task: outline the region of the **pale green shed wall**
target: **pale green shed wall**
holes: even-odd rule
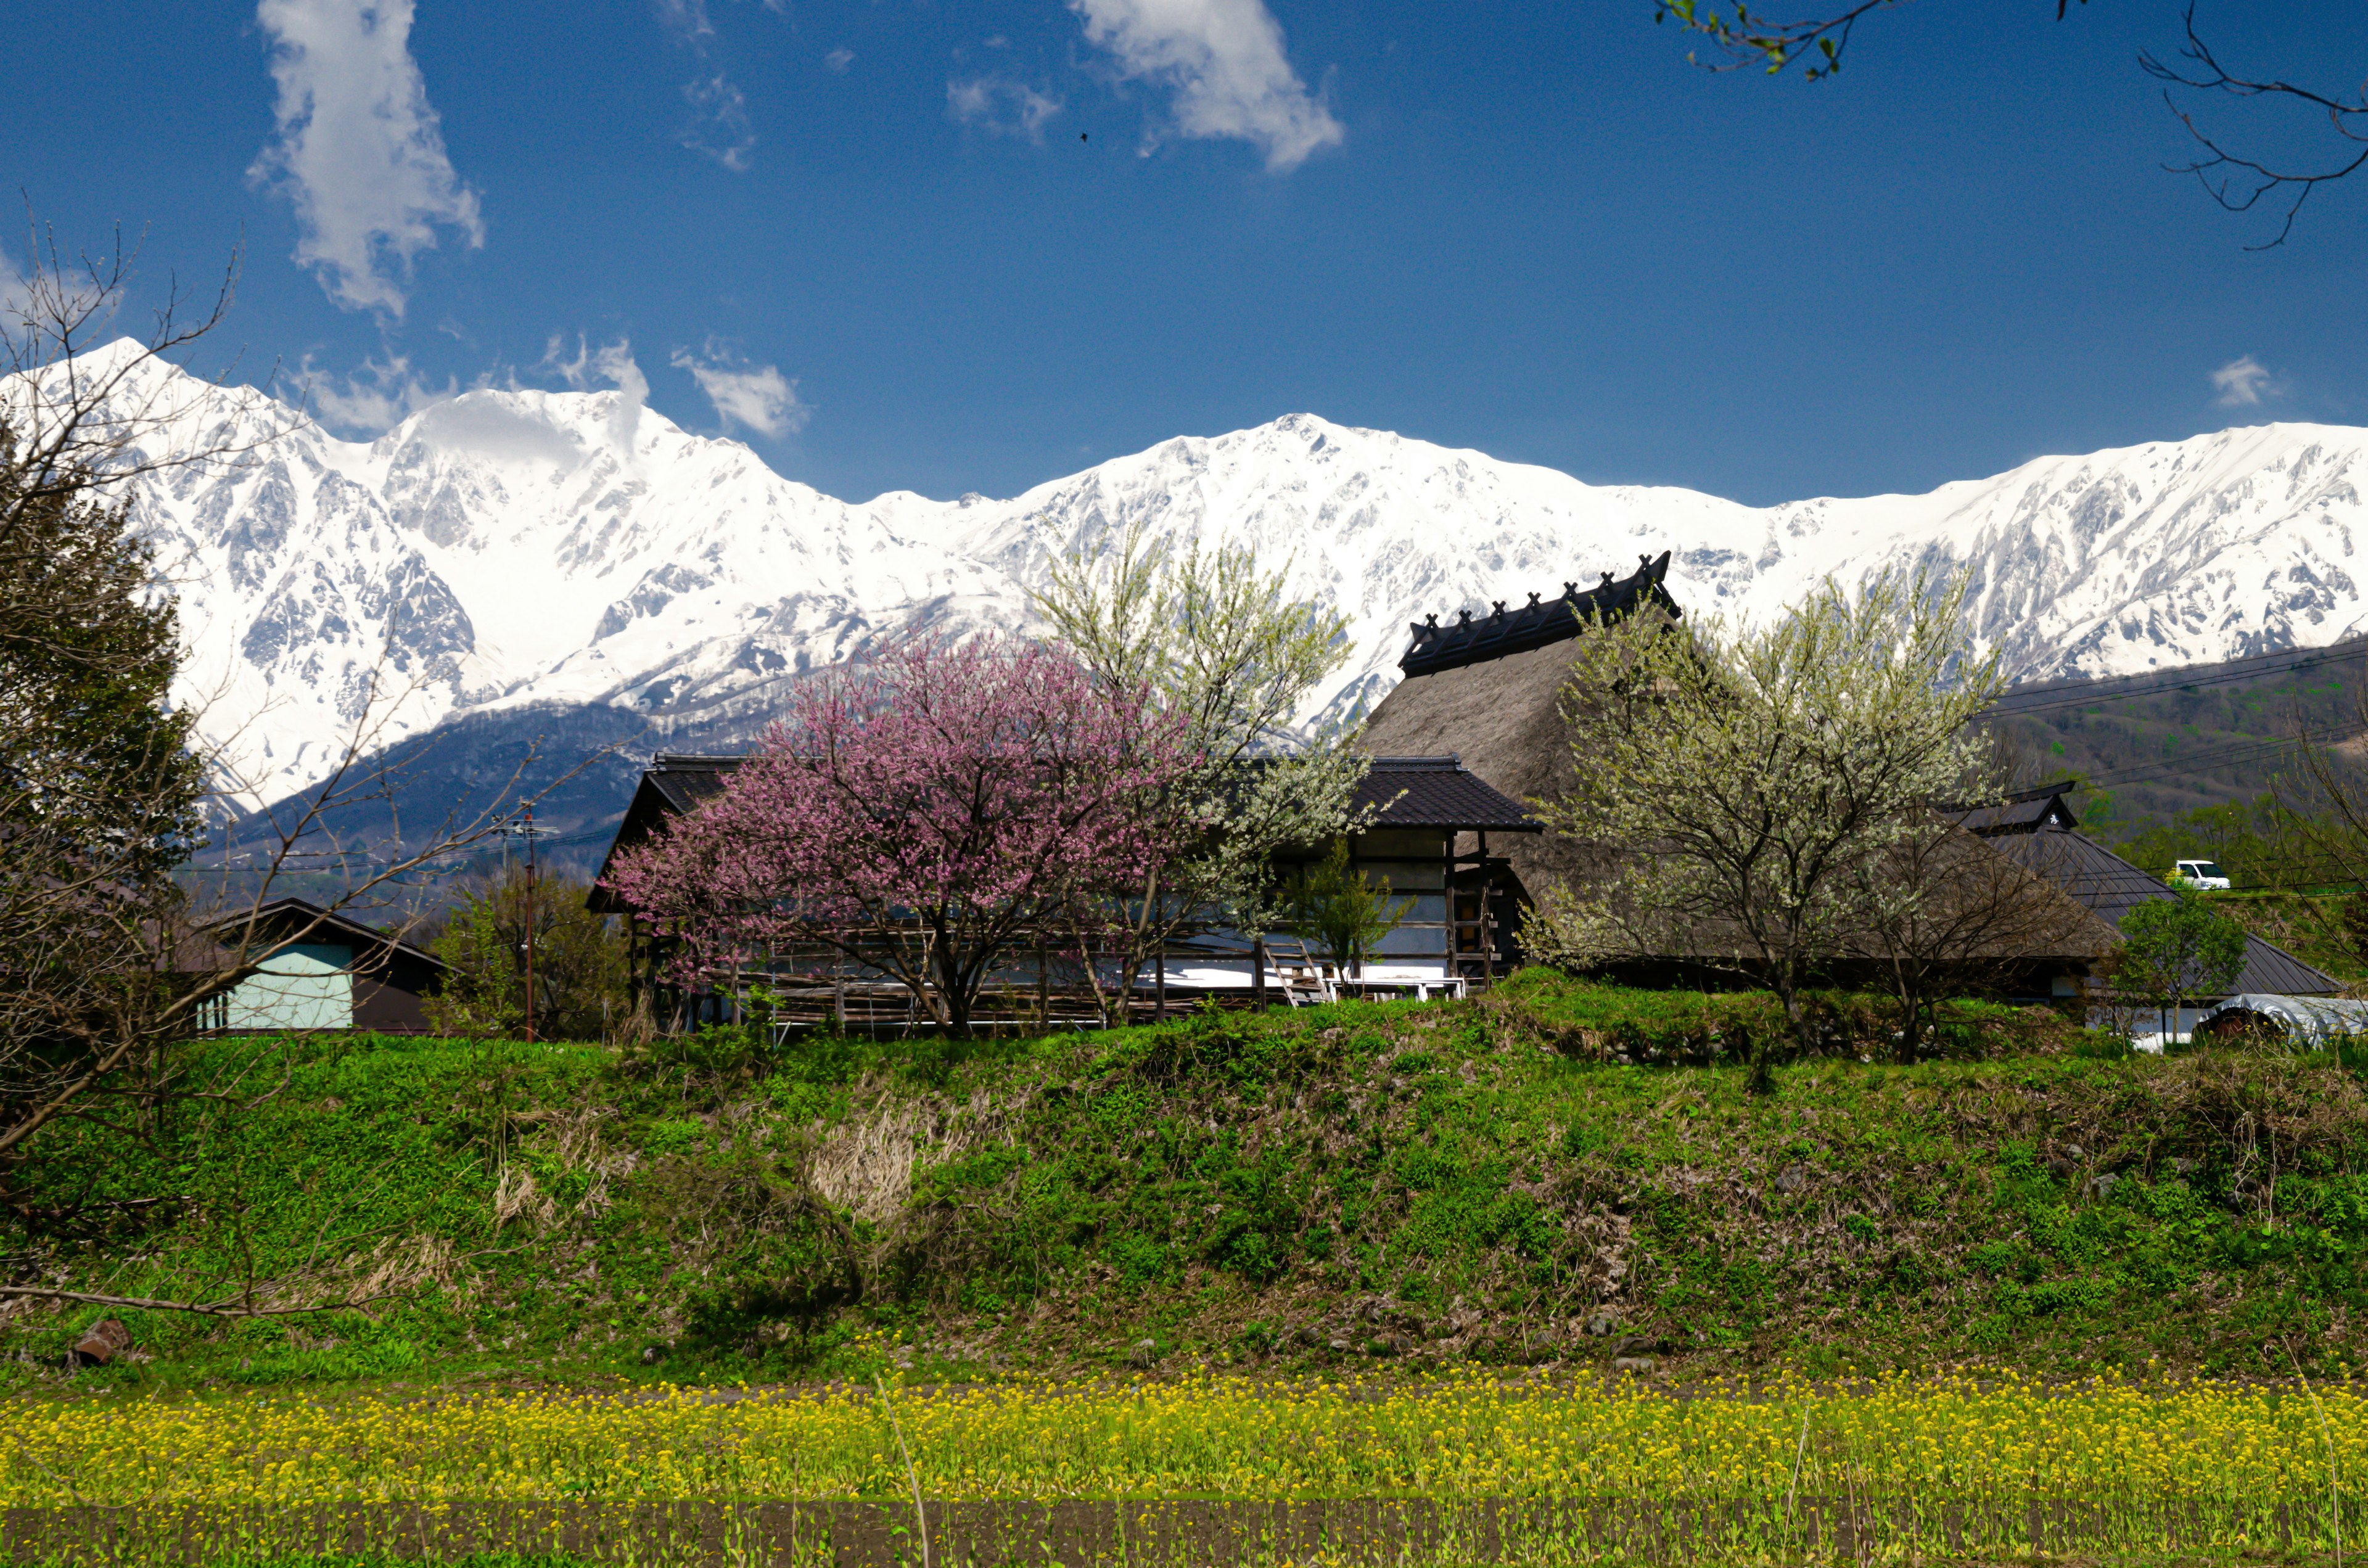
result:
[[[276,1032],[285,1030],[348,1029],[353,1025],[352,949],[343,945],[305,943],[281,948],[264,960],[258,971],[239,983],[227,997],[225,1026],[233,1031]]]

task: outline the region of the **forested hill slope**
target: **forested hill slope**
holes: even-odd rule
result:
[[[2262,1054],[2109,1061],[2066,1054],[2073,1034],[2050,1015],[1965,1006],[1943,1033],[1957,1059],[1903,1069],[1861,1062],[1888,1041],[1884,1015],[1843,997],[1817,1004],[1831,1054],[1784,1068],[1776,1095],[1754,1099],[1718,1053],[1778,1023],[1767,1000],[1596,991],[1531,971],[1486,1002],[1331,1007],[969,1048],[808,1040],[772,1053],[719,1035],[622,1057],[597,1048],[334,1039],[300,1042],[286,1089],[257,1108],[188,1104],[145,1146],[77,1125],[45,1142],[9,1267],[51,1282],[134,1297],[222,1291],[251,1278],[268,1302],[376,1294],[368,1312],[229,1324],[95,1307],[11,1311],[0,1323],[7,1379],[53,1382],[72,1328],[114,1314],[150,1359],[77,1374],[107,1382],[823,1378],[906,1361],[924,1378],[1225,1365],[1311,1371],[1452,1364],[1588,1367],[1648,1355],[1672,1378],[1790,1361],[1816,1370],[1975,1361],[2062,1372],[2138,1363],[2277,1374],[2291,1343],[2309,1368],[2368,1354],[2368,1096],[2334,1062]]]
[[[2359,736],[2368,726],[2368,643],[2347,642],[2319,657],[2247,659],[2169,669],[2137,680],[2073,682],[2009,690],[2000,705],[2000,725],[2022,756],[2029,774],[2077,775],[2098,785],[2108,800],[2091,793],[2087,802],[2101,828],[2125,827],[2204,807],[2254,801],[2285,778],[2290,787],[2303,782],[2296,742],[2304,736],[2337,744],[2341,767],[2358,767]]]

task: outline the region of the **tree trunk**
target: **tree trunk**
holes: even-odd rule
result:
[[[1910,967],[1895,955],[1892,966],[1895,995],[1902,1005],[1900,1039],[1896,1054],[1897,1063],[1905,1065],[1917,1062],[1921,1039],[1923,1016],[1921,987],[1913,977]]]
[[[1798,993],[1798,974],[1794,960],[1788,957],[1773,966],[1778,994],[1796,1040],[1805,1054],[1812,1045]],[[1775,1093],[1776,1085],[1769,1041],[1764,1036],[1755,1036],[1748,1087],[1754,1094],[1768,1095]]]

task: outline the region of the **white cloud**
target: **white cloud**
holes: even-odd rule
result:
[[[775,366],[747,366],[711,338],[700,355],[677,348],[671,357],[673,366],[688,370],[712,405],[727,432],[735,425],[775,439],[804,428],[814,410],[798,399],[795,381],[784,377]]]
[[[681,91],[691,113],[677,139],[680,145],[706,155],[734,173],[749,169],[757,141],[745,94],[720,67],[713,67],[712,42],[716,33],[704,0],[655,0],[659,23],[677,42],[690,51],[706,74],[685,84]]]
[[[714,30],[704,0],[656,0],[655,6],[662,26],[686,41],[712,36]]]
[[[413,414],[458,396],[458,384],[449,379],[441,389],[428,385],[416,371],[407,357],[391,355],[385,361],[366,358],[359,369],[344,376],[331,376],[315,369],[309,354],[299,368],[300,392],[324,425],[347,434],[380,435]]]
[[[33,302],[28,278],[4,246],[0,246],[0,323],[12,326],[22,323],[31,309]]]
[[[278,137],[250,168],[250,176],[289,197],[301,231],[294,257],[315,270],[331,298],[342,306],[402,315],[413,257],[438,245],[439,230],[456,231],[472,248],[484,243],[478,194],[459,180],[443,147],[438,120],[406,42],[414,14],[411,0],[260,0],[257,17],[271,40]]]
[[[842,46],[833,50],[825,56],[825,63],[834,74],[845,74],[856,58],[852,51]]]
[[[1175,133],[1191,139],[1242,139],[1263,150],[1269,171],[1290,171],[1318,149],[1340,142],[1345,131],[1321,100],[1310,95],[1289,63],[1280,26],[1261,0],[1068,0],[1083,20],[1087,40],[1111,52],[1124,75],[1170,86]]]
[[[982,77],[968,81],[949,81],[947,90],[949,115],[957,121],[995,134],[1019,136],[1034,142],[1042,142],[1043,124],[1062,110],[1062,102],[1008,78]]]
[[[705,154],[734,173],[747,170],[757,140],[747,111],[746,95],[719,72],[711,77],[686,84],[682,94],[693,110],[693,119],[679,139],[682,145]]]
[[[545,357],[535,369],[552,370],[575,390],[585,391],[605,382],[621,394],[609,418],[609,437],[632,461],[640,416],[647,399],[648,382],[632,355],[629,340],[622,338],[596,351],[589,350],[581,335],[573,359],[561,358],[564,336],[554,334],[548,341]]]
[[[2276,383],[2270,371],[2248,354],[2224,365],[2211,373],[2210,380],[2217,394],[2215,404],[2224,407],[2254,406],[2262,403],[2264,395],[2277,395],[2284,390]]]

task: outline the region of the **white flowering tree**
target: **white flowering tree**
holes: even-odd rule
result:
[[[1344,615],[1291,596],[1285,568],[1263,568],[1248,545],[1172,547],[1135,526],[1054,558],[1034,606],[1105,687],[1147,691],[1161,712],[1180,722],[1187,746],[1201,760],[1167,790],[1166,811],[1190,850],[1156,868],[1123,897],[1095,908],[1091,938],[1128,983],[1154,954],[1213,916],[1255,940],[1289,918],[1271,870],[1277,850],[1322,846],[1360,825],[1351,802],[1370,764],[1346,724],[1309,736],[1292,727],[1298,706],[1353,652]]]
[[[1930,888],[1871,873],[1930,824],[1933,801],[1961,800],[1989,757],[1987,743],[1968,723],[1988,705],[1999,683],[1995,656],[1975,656],[1964,619],[1969,579],[1937,584],[1922,574],[1876,576],[1852,595],[1828,583],[1773,626],[1731,630],[1716,621],[1689,630],[1654,614],[1593,627],[1581,638],[1565,707],[1577,768],[1571,792],[1540,806],[1555,830],[1603,847],[1614,868],[1608,881],[1586,890],[1548,889],[1525,939],[1544,956],[1594,962],[1628,956],[1687,956],[1771,984],[1804,1046],[1809,1043],[1799,992],[1816,963],[1842,951],[1850,936],[1897,913],[1883,905],[1930,896]],[[1768,1041],[1753,1041],[1754,1085],[1770,1085]]]

